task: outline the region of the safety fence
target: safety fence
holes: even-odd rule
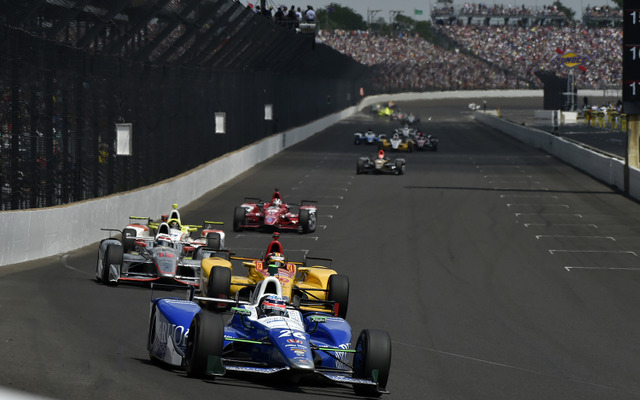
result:
[[[231,0],[180,1],[176,0],[64,0],[3,0],[0,4],[0,210],[47,207],[108,195],[152,184],[176,175],[273,134],[317,119],[358,103],[363,89],[367,90],[368,68],[322,44],[316,44],[313,37],[284,28]],[[131,124],[127,151],[122,151],[122,136],[119,140],[115,124]]]

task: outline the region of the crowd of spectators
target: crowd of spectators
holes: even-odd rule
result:
[[[525,16],[565,16],[565,13],[555,5],[545,5],[541,7],[528,7],[523,4],[520,6],[497,4],[490,6],[484,3],[469,3],[467,2],[457,9],[452,6],[434,6],[432,10],[432,15],[446,15],[471,16],[494,17]]]
[[[495,87],[500,88],[514,87],[524,88],[528,86],[523,82],[511,81],[511,77],[480,59],[467,56],[459,51],[446,51],[430,42],[424,40],[417,35],[402,34],[391,37],[373,34],[369,32],[337,30],[333,32],[319,31],[318,38],[328,45],[366,65],[372,66],[375,72],[373,77],[375,85],[382,91],[466,90]]]
[[[320,31],[317,38],[326,44],[366,65],[372,66],[375,71],[375,81],[383,91],[404,91],[487,89],[509,89],[542,88],[542,83],[534,74],[540,70],[550,70],[564,77],[569,73],[569,67],[552,63],[554,57],[570,51],[589,58],[583,69],[573,68],[574,76],[578,89],[620,88],[622,74],[621,59],[622,29],[612,27],[584,27],[493,25],[435,25],[436,32],[449,38],[454,45],[451,49],[442,48],[416,35],[398,34],[391,36],[379,35],[364,31]]]
[[[523,27],[511,25],[493,26],[467,25],[444,25],[436,27],[440,32],[455,40],[463,49],[503,70],[509,71],[527,80],[534,80],[534,73],[541,69],[556,71],[558,75],[565,75],[569,72],[567,67],[554,65],[552,61],[554,57],[570,51],[589,58],[583,71],[574,67],[574,74],[578,87],[593,89],[619,87],[621,83],[622,71],[622,29],[612,27],[571,27],[543,26]]]
[[[615,8],[615,9],[606,5],[604,6],[593,6],[595,7],[587,6],[584,11],[584,15],[592,17],[616,17],[623,18],[622,10]]]

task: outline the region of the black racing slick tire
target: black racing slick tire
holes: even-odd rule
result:
[[[349,281],[347,275],[334,274],[329,277],[327,288],[327,300],[335,302],[337,304],[338,310],[337,316],[344,319],[347,315],[349,300]]]
[[[405,164],[404,162],[400,160],[396,160],[395,162],[396,174],[399,175],[403,175],[405,171]]]
[[[206,247],[209,248],[216,250],[220,250],[221,248],[221,237],[220,233],[216,232],[208,232],[206,236]]]
[[[207,297],[220,298],[226,299],[230,298],[231,275],[231,271],[229,268],[218,266],[213,266],[210,272],[209,279],[207,285]],[[207,308],[213,311],[226,311],[231,306],[227,303],[209,301],[207,304]]]
[[[184,362],[187,375],[192,378],[203,378],[208,375],[207,371],[209,363],[210,357],[220,357],[222,353],[224,341],[224,326],[221,315],[212,313],[202,310],[194,316],[189,329],[186,346]]]
[[[356,353],[354,357],[354,377],[362,379],[372,379],[378,383],[377,387],[372,385],[356,384],[353,385],[354,390],[357,395],[369,397],[380,397],[386,387],[390,370],[391,358],[391,340],[387,332],[379,330],[369,330],[365,329],[360,333],[356,346]]]
[[[122,246],[113,244],[107,246],[103,259],[102,283],[106,285],[117,285],[113,282],[110,282],[109,277],[110,265],[115,264],[119,269],[123,261],[123,257],[124,251]]]
[[[307,233],[314,232],[316,228],[316,223],[317,223],[315,214],[312,214],[308,209],[303,209],[299,211],[298,225],[299,224],[301,234],[302,233]]]
[[[154,304],[149,322],[148,338],[147,343],[147,348],[150,360],[154,363],[160,361],[153,356],[153,348],[156,336],[156,318],[157,306]]]
[[[244,225],[246,220],[246,212],[245,208],[241,207],[236,207],[234,211],[233,230],[237,232],[241,232],[243,230],[242,225]]]
[[[356,173],[358,174],[362,174],[364,171],[364,160],[360,159],[357,162]]]

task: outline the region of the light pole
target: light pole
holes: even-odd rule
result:
[[[395,20],[395,17],[403,12],[402,10],[390,10],[389,13],[389,23],[390,27],[392,25],[394,20]]]
[[[383,11],[381,10],[369,10],[368,8],[367,13],[367,22],[369,26],[370,26],[373,19],[378,12]]]

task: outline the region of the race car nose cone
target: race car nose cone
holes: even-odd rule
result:
[[[300,359],[295,359],[291,360],[291,369],[301,371],[307,371],[311,372],[315,370],[314,366],[313,361],[306,358],[298,358]]]

